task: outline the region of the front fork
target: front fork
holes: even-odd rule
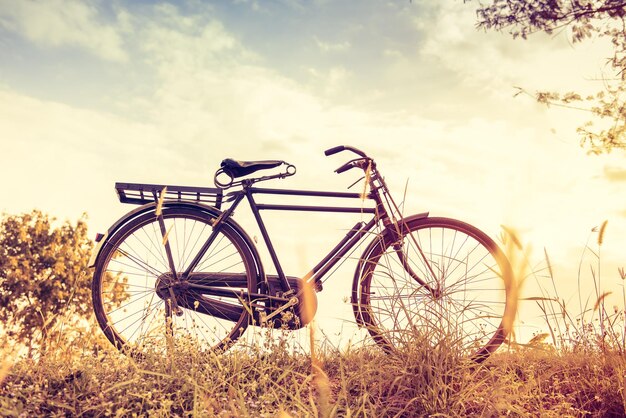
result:
[[[437,299],[441,297],[442,292],[441,287],[438,281],[436,279],[437,286],[434,288],[430,286],[414,271],[410,265],[408,258],[405,252],[402,247],[402,243],[397,243],[393,245],[394,251],[398,257],[403,267],[408,274],[418,283],[430,292],[433,298]],[[437,277],[434,272],[430,264],[423,253],[421,247],[417,246],[418,249],[426,265],[435,279]]]
[[[394,213],[400,214],[400,210],[389,193],[388,188],[384,180],[377,172],[374,165],[370,165],[368,169],[372,173],[369,177],[370,195],[376,203],[376,213],[378,218],[382,220],[384,226],[392,232],[393,240],[393,248],[401,263],[406,272],[418,283],[423,287],[428,290],[435,299],[439,299],[442,294],[442,289],[436,274],[430,262],[424,253],[421,247],[409,231],[405,236],[404,231],[406,227],[403,222],[400,226]],[[433,288],[414,271],[403,248],[403,239],[408,239],[412,240],[429,272],[435,280],[437,287]],[[386,208],[389,207],[391,216]],[[383,197],[387,204],[383,203]]]

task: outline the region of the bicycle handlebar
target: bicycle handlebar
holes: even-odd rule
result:
[[[349,162],[336,169],[335,172],[338,174],[340,174],[350,169],[356,167],[354,166],[352,161]]]
[[[338,174],[345,172],[353,168],[359,168],[362,170],[368,170],[368,166],[370,169],[374,161],[368,157],[364,157],[362,158],[357,158],[349,161],[338,168],[334,171]]]
[[[368,158],[366,154],[358,149],[353,147],[349,146],[340,145],[326,150],[324,153],[327,156],[329,156],[345,150],[351,151],[364,158]]]
[[[324,151],[325,156],[329,156],[344,150],[345,148],[345,146],[337,146],[332,148],[331,148]]]
[[[340,152],[345,150],[350,151],[360,156],[361,158],[354,159],[346,163],[334,171],[339,174],[340,174],[353,168],[357,167],[361,169],[366,170],[368,166],[373,160],[370,158],[363,152],[356,148],[349,146],[340,145],[332,148],[328,149],[324,152],[326,156],[329,156]]]

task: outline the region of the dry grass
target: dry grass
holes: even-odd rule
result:
[[[96,354],[74,352],[64,345],[37,360],[21,360],[15,364],[0,388],[0,415],[5,416],[247,416],[325,416],[482,416],[619,416],[624,414],[626,404],[625,389],[626,359],[615,352],[592,356],[580,353],[563,353],[541,346],[497,354],[480,366],[465,362],[444,346],[430,348],[428,344],[417,344],[411,351],[390,356],[374,347],[355,348],[341,353],[334,351],[317,352],[316,363],[326,377],[326,386],[321,386],[309,356],[288,351],[285,345],[276,344],[271,351],[235,350],[221,356],[180,353],[166,362],[149,359],[134,361],[105,346]]]
[[[120,355],[100,334],[76,333],[58,335],[46,353],[34,359],[20,359],[11,365],[6,344],[0,367],[0,416],[19,417],[31,416],[278,417],[320,416],[325,417],[363,416],[380,417],[451,416],[543,416],[626,416],[626,358],[624,354],[624,308],[610,315],[604,308],[606,293],[597,286],[597,294],[580,316],[574,316],[553,287],[533,299],[543,310],[549,333],[538,334],[527,344],[512,344],[480,365],[467,361],[442,337],[434,347],[431,338],[416,339],[409,349],[390,355],[371,345],[354,346],[340,351],[320,341],[310,324],[312,349],[308,354],[291,349],[285,338],[266,339],[264,345],[234,349],[220,356],[210,353],[200,353],[191,348],[173,355],[166,360],[160,357],[147,357],[139,361]],[[596,242],[601,247],[605,223]],[[548,260],[547,270],[555,283]]]

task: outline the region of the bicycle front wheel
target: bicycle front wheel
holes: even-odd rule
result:
[[[481,362],[500,346],[506,337],[504,314],[510,312],[510,291],[512,287],[512,272],[508,261],[494,241],[475,227],[456,220],[444,218],[422,218],[400,222],[400,233],[378,238],[378,242],[365,257],[360,281],[358,305],[362,322],[378,344],[391,351],[419,341],[426,341],[432,347],[444,341],[460,350],[461,354]],[[398,239],[388,238],[393,235]]]
[[[133,219],[119,229],[106,243],[96,265],[92,286],[92,299],[97,320],[107,338],[120,350],[134,354],[153,352],[162,355],[173,348],[193,347],[202,351],[227,349],[245,330],[250,320],[250,309],[239,295],[257,291],[257,279],[254,273],[254,258],[243,240],[228,223],[223,224],[215,239],[185,283],[179,284],[175,278],[185,271],[213,231],[211,224],[217,215],[197,209],[181,206],[165,206],[162,210],[163,229],[154,209]],[[193,282],[213,289],[214,293],[188,287]],[[172,292],[178,306],[172,304]]]

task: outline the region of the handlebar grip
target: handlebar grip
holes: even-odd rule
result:
[[[352,163],[352,161],[349,162],[341,166],[334,171],[338,174],[340,174],[344,172],[355,167]]]
[[[346,147],[342,145],[325,150],[324,153],[327,156],[333,155],[346,149]]]

